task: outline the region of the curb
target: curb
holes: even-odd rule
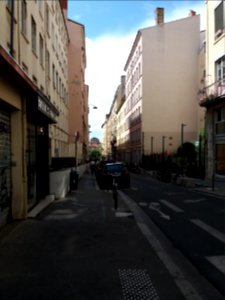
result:
[[[53,195],[49,195],[47,196],[46,197],[46,198],[42,200],[28,213],[27,217],[30,218],[34,218],[43,210],[53,202],[55,201],[55,196]]]

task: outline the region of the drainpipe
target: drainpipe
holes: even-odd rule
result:
[[[11,0],[11,13],[10,28],[10,52],[11,56],[13,56],[14,40],[14,3],[15,5],[14,0]]]

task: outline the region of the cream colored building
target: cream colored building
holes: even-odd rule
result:
[[[69,156],[73,158],[74,154],[77,158],[77,163],[79,164],[83,162],[87,159],[88,141],[88,133],[89,129],[88,124],[88,87],[85,83],[86,54],[85,47],[85,29],[83,25],[77,22],[71,20],[67,20],[67,25],[70,39],[68,55],[68,80],[69,102]]]
[[[200,94],[200,105],[206,108],[206,166],[206,178],[213,178],[216,176],[225,176],[225,2],[220,0],[221,1],[206,1],[206,26],[207,24],[206,33],[206,70],[205,75],[203,78],[203,85]]]
[[[8,213],[15,219],[25,218],[29,209],[49,193],[49,168],[51,156],[68,156],[68,109],[67,78],[68,74],[67,65],[67,52],[69,39],[64,15],[59,1],[48,0],[44,1],[26,0],[17,1],[1,0],[0,5],[0,138],[0,170],[1,174],[0,191],[0,219]]]
[[[118,146],[121,146],[121,142],[122,138],[121,135],[123,132],[123,128],[120,127],[123,125],[123,117],[121,113],[121,108],[125,100],[125,76],[121,76],[121,82],[116,91],[114,97],[113,101],[111,105],[109,114],[106,115],[106,118],[104,123],[102,127],[104,131],[103,136],[103,142],[104,156],[109,159],[119,160],[123,159],[122,158],[123,149]]]
[[[187,141],[195,143],[198,139],[198,124],[197,120],[198,98],[198,55],[200,47],[200,15],[195,15],[192,11],[192,16],[167,23],[163,22],[163,9],[158,9],[157,25],[139,30],[137,34],[125,66],[126,78],[126,98],[125,102],[121,108],[122,119],[125,122],[119,126],[122,128],[118,146],[125,148],[124,158],[127,163],[140,163],[143,155],[147,155],[155,153],[161,153],[172,154],[182,143]]]

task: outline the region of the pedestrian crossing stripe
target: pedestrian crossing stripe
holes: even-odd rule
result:
[[[225,234],[224,234],[218,230],[209,225],[198,219],[190,219],[191,222],[200,227],[200,228],[204,230],[215,238],[219,240],[224,243],[225,243]]]
[[[224,274],[225,274],[225,256],[206,256],[206,259],[212,264],[221,272]]]

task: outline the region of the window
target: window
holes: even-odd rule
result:
[[[32,51],[33,49],[36,53],[36,45],[37,47],[36,42],[36,23],[33,17],[31,17],[31,30],[32,38],[31,36],[32,44]]]
[[[12,10],[13,1],[12,0],[8,0],[7,2],[7,6],[10,11]]]
[[[44,44],[43,39],[41,35],[39,35],[39,57],[41,66],[44,66]]]
[[[220,81],[225,84],[225,56],[223,57],[216,62],[216,81]]]
[[[215,10],[215,38],[217,38],[223,33],[225,26],[225,4],[223,0],[217,7]]]
[[[26,36],[27,30],[27,5],[25,0],[22,0],[21,3],[21,28],[22,34],[23,32]]]
[[[45,17],[46,31],[49,35],[50,32],[49,25],[49,9],[47,3],[46,6],[46,10]]]
[[[50,51],[46,50],[46,74],[49,79],[50,77],[50,57],[49,52]]]
[[[39,9],[39,11],[42,17],[43,14],[43,1],[41,1],[39,0],[38,3]]]
[[[218,109],[215,112],[215,125],[216,135],[225,135],[225,107],[222,107]]]
[[[53,87],[56,88],[56,77],[55,70],[55,66],[53,63],[52,67],[52,71],[53,83]]]

